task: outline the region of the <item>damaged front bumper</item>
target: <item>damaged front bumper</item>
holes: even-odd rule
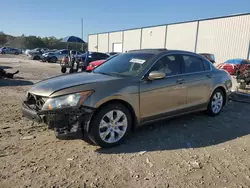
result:
[[[54,130],[57,138],[59,138],[63,139],[67,137],[77,137],[82,136],[84,129],[88,131],[88,128],[89,122],[95,110],[94,108],[84,106],[59,109],[48,111],[35,111],[34,109],[30,108],[28,104],[25,102],[23,102],[22,107],[22,115],[31,120],[39,123],[43,123],[47,124],[49,128]]]

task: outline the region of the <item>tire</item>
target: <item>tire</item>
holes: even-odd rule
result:
[[[66,73],[67,69],[66,67],[62,67],[61,69],[61,73],[64,73],[62,74]]]
[[[246,89],[246,85],[248,84],[245,83],[240,83],[239,85],[239,89],[244,89],[242,90]]]
[[[222,110],[224,106],[225,102],[226,99],[224,94],[222,90],[218,88],[217,88],[213,93],[211,97],[208,105],[207,110],[208,115],[212,116],[216,116],[219,115]],[[216,105],[217,107],[217,108],[215,107]]]
[[[51,57],[49,61],[49,62],[56,63],[57,62],[57,58],[55,57]]]
[[[16,52],[15,51],[15,55],[18,55],[20,53]]]
[[[33,60],[40,60],[40,57],[39,56],[35,56],[34,55]]]
[[[3,51],[0,53],[5,54],[5,52]]]
[[[119,145],[123,142],[124,142],[129,133],[131,129],[132,121],[131,113],[129,111],[124,105],[117,103],[112,103],[100,108],[91,120],[90,125],[89,137],[92,142],[99,146],[103,148],[108,148],[113,147]],[[113,120],[110,121],[114,121],[117,117],[117,111],[121,116],[119,120],[119,117],[116,123],[108,124],[110,120],[106,114],[110,113],[109,115]],[[104,127],[100,128],[101,121],[106,122]],[[117,122],[121,122],[120,123],[124,122],[125,124],[122,126],[117,126]],[[112,134],[114,139],[116,139],[117,140],[112,140],[111,138]],[[120,136],[119,137],[118,132],[120,132]]]

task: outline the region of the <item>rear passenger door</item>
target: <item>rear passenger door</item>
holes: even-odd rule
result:
[[[187,89],[187,107],[190,107],[207,103],[210,97],[210,94],[212,90],[212,73],[210,64],[211,63],[206,60],[197,56],[193,55],[184,55],[183,53],[182,58],[182,65],[183,73],[185,77],[185,82]]]

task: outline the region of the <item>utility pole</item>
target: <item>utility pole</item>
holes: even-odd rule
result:
[[[83,18],[81,18],[81,35],[83,41]],[[83,49],[83,43],[82,45],[82,51]]]

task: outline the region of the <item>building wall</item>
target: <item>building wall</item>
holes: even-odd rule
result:
[[[167,28],[166,47],[168,49],[172,49],[185,50],[194,52],[195,50],[195,45],[197,30],[197,23],[199,22],[191,22],[187,23],[179,24],[168,25]]]
[[[216,62],[219,63],[231,58],[250,58],[250,13],[245,15],[240,15],[229,17],[219,18],[197,21],[173,24],[160,26],[115,32],[109,33],[109,40],[107,38],[108,33],[102,34],[98,34],[99,36],[97,40],[97,35],[89,35],[89,51],[97,51],[96,47],[98,42],[98,51],[102,52],[113,51],[113,43],[122,43],[123,52],[133,49],[158,48],[178,49],[190,51],[211,53],[215,54]]]
[[[135,29],[137,30],[132,30],[124,31],[124,37],[123,48],[123,52],[131,50],[140,49],[141,32],[141,29]]]
[[[108,37],[109,37],[108,35],[110,34],[106,33],[104,34],[98,34],[98,52],[102,52],[104,53],[108,52],[108,47],[109,41]]]
[[[109,52],[113,52],[113,43],[122,43],[123,32],[112,32],[114,33],[109,33]]]
[[[221,63],[228,59],[233,58],[247,58],[248,51],[250,38],[250,15],[246,15],[244,16],[240,16],[224,18],[204,21],[199,21],[199,26],[197,46],[197,51],[198,53],[202,52],[206,52],[215,54],[215,58],[217,63]]]
[[[143,28],[142,31],[142,44],[141,48],[143,49],[150,48],[164,48],[165,44],[165,36],[166,26],[158,26],[160,27]]]
[[[97,51],[98,43],[97,34],[95,35],[89,35],[88,40],[88,50],[91,51],[96,52]]]

